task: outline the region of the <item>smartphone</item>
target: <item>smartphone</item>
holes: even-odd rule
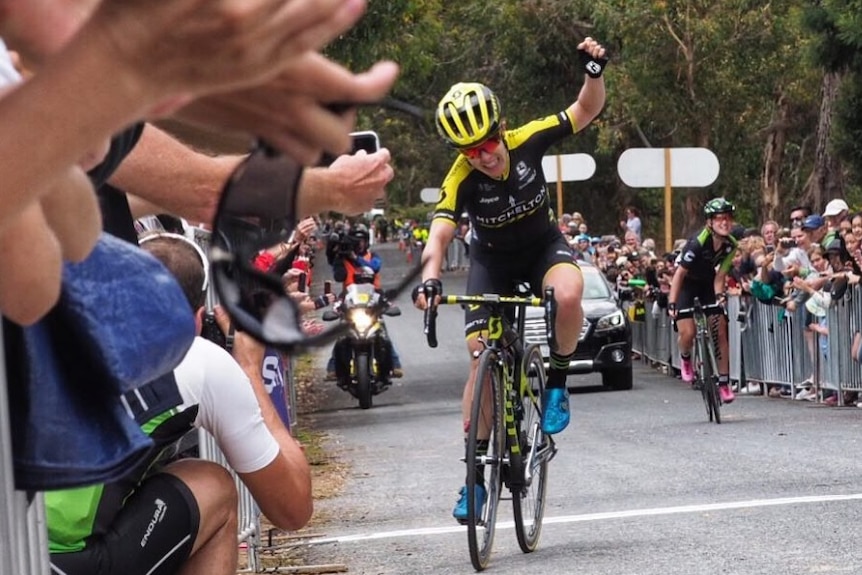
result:
[[[369,130],[350,133],[353,142],[352,153],[354,154],[361,150],[362,150],[369,154],[376,152],[380,149],[380,140],[377,133]]]
[[[380,149],[380,140],[378,134],[374,131],[369,130],[367,131],[359,131],[351,133],[352,143],[352,147],[351,154],[354,154],[361,150],[369,154],[376,152]],[[319,164],[321,166],[328,166],[337,158],[325,152]]]
[[[298,278],[298,292],[306,292],[307,286],[307,275],[305,272],[301,272]]]
[[[768,255],[768,253],[773,253],[775,249],[775,247],[773,246],[766,246],[765,251]]]
[[[327,279],[324,283],[323,290],[324,295],[327,295],[331,293],[331,281]]]

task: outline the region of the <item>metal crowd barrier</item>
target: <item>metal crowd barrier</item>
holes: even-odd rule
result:
[[[236,485],[238,496],[238,544],[245,544],[247,552],[247,563],[245,571],[255,573],[259,572],[260,523],[261,513],[249,490],[230,466],[213,437],[205,429],[199,429],[198,433],[199,455],[203,459],[215,462],[223,466],[231,473]],[[207,255],[211,240],[211,232],[202,228],[189,228],[188,233],[189,238],[200,246]],[[207,293],[207,306],[216,305],[216,295],[211,281]]]
[[[238,544],[245,544],[247,551],[247,566],[239,572],[247,572],[256,573],[260,572],[260,565],[259,558],[261,513],[250,492],[235,472],[229,465],[224,455],[219,448],[214,438],[205,429],[199,429],[199,454],[201,458],[218,463],[227,469],[233,477],[236,484],[238,495]]]
[[[792,313],[778,305],[769,305],[749,296],[731,296],[728,301],[730,356],[730,378],[741,385],[750,382],[788,387],[794,395],[803,384],[813,383],[817,388],[838,391],[838,404],[843,405],[845,392],[862,392],[862,366],[851,357],[851,347],[855,333],[862,328],[862,286],[852,286],[840,300],[832,302],[825,319],[825,324],[829,331],[825,354],[820,349],[819,334],[813,333],[805,323],[812,316],[806,313],[803,303]],[[667,368],[669,372],[679,369],[679,356],[676,341],[677,337],[666,311],[657,307],[651,298],[645,302],[646,312],[644,322],[632,322],[633,348],[646,362]]]
[[[2,341],[2,330],[0,330],[0,574],[29,575],[43,575],[50,572],[43,498],[41,493],[33,494],[32,500],[28,500],[28,494],[14,489],[14,479],[12,461],[12,449],[6,373]]]
[[[467,256],[466,244],[461,239],[455,238],[448,246],[444,264],[445,269],[449,271],[468,269],[469,264],[469,259]]]

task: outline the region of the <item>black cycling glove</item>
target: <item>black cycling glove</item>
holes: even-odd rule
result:
[[[415,286],[412,291],[411,296],[414,303],[415,303],[417,299],[419,294],[424,292],[426,286],[431,287],[436,291],[436,295],[442,295],[442,283],[439,279],[433,278],[427,280],[422,284]]]
[[[593,78],[597,78],[601,77],[608,62],[607,53],[604,57],[598,58],[594,58],[590,53],[582,49],[578,51],[580,60],[583,65],[587,75]]]

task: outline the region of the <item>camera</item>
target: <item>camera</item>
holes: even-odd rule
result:
[[[328,238],[325,252],[328,264],[333,265],[343,259],[348,258],[353,254],[355,246],[355,241],[347,232],[341,231],[331,233]]]
[[[789,238],[784,238],[780,240],[780,242],[781,246],[787,248],[792,248],[797,247],[797,243],[796,240]]]
[[[346,257],[353,253],[355,246],[355,240],[348,233],[342,232],[331,238],[335,241],[336,251],[336,255],[342,257]]]
[[[343,258],[345,257],[349,257],[354,253],[356,246],[356,239],[346,232],[343,231],[331,236],[329,242],[334,256]]]

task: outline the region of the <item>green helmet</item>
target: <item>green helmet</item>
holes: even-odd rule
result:
[[[703,209],[705,217],[710,218],[718,214],[730,213],[732,214],[735,210],[735,206],[724,198],[722,197],[718,197],[710,200],[705,204]]]

